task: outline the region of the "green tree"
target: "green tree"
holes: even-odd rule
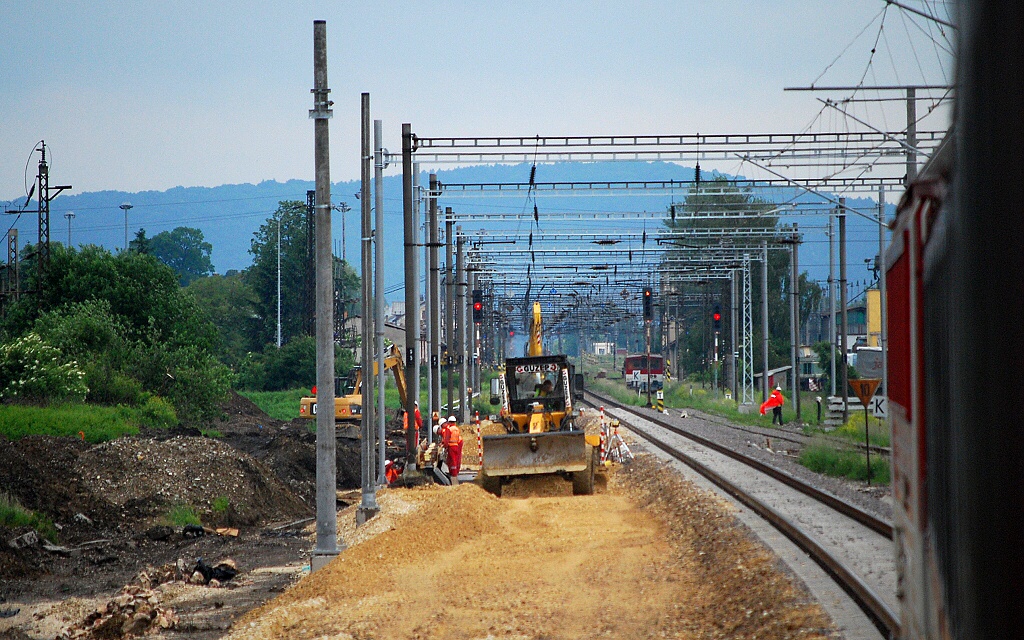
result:
[[[779,218],[771,213],[772,205],[753,196],[752,192],[722,177],[693,183],[684,203],[671,205],[664,235],[660,241],[666,248],[662,261],[662,303],[667,305],[671,317],[679,319],[682,333],[679,354],[680,363],[686,372],[708,373],[713,358],[714,338],[711,316],[715,304],[719,304],[723,314],[719,339],[719,356],[727,351],[724,337],[730,335],[728,309],[729,279],[678,279],[673,273],[686,264],[698,275],[710,256],[719,267],[736,262],[735,251],[723,246],[723,240],[756,245],[769,232],[774,232]],[[774,364],[788,346],[788,322],[781,289],[781,279],[789,260],[778,251],[770,251],[769,259],[769,336],[786,336],[785,347],[774,338],[769,341],[769,362]],[[754,289],[754,308],[760,310],[761,291]],[[760,322],[755,322],[755,341],[760,341]],[[761,349],[755,351],[755,367],[760,367]]]
[[[307,246],[307,220],[305,203],[300,201],[282,201],[272,218],[268,219],[255,233],[251,241],[250,252],[253,256],[253,264],[247,271],[246,280],[255,293],[254,308],[258,323],[256,331],[258,345],[275,342],[278,298],[278,230],[280,230],[281,317],[283,338],[285,342],[293,336],[308,334],[305,325],[307,280],[312,277],[312,259]]]
[[[100,364],[110,356],[110,395],[96,400],[111,402],[143,401],[138,389],[170,398],[185,423],[212,419],[218,412],[217,404],[229,388],[230,371],[213,357],[220,347],[218,331],[192,297],[179,286],[175,272],[152,256],[129,251],[114,255],[101,247],[87,246],[80,250],[53,244],[49,268],[40,274],[34,256],[24,261],[26,278],[35,295],[21,297],[10,309],[3,325],[3,334],[16,339],[34,326],[73,352]],[[103,326],[118,327],[112,331],[103,330]],[[124,356],[116,355],[123,344]]]
[[[129,250],[134,252],[143,254],[150,253],[150,239],[147,237],[145,229],[141,228],[136,232],[134,239],[129,242]]]
[[[152,237],[148,242],[148,252],[173,269],[178,275],[181,286],[186,286],[196,279],[211,274],[214,268],[211,260],[212,244],[205,242],[202,230],[186,227],[178,227],[169,232],[165,231]]]
[[[256,295],[242,273],[235,271],[228,275],[222,276],[217,274],[194,280],[186,289],[195,299],[200,308],[204,310],[216,327],[220,336],[221,348],[218,353],[221,360],[232,367],[237,367],[247,353],[259,349],[258,334],[258,321],[255,311]]]
[[[257,344],[276,343],[278,292],[278,230],[280,227],[280,253],[282,342],[287,342],[295,336],[312,334],[312,327],[306,323],[313,310],[307,307],[313,300],[306,295],[313,290],[313,258],[308,249],[306,209],[305,203],[298,201],[282,201],[274,215],[256,231],[251,241],[250,252],[253,256],[253,264],[246,272],[246,281],[255,293],[254,309],[258,320],[256,339]],[[360,279],[348,264],[334,257],[335,286],[337,297],[343,302],[339,313],[350,314],[359,311]]]

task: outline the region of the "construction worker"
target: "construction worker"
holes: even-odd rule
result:
[[[446,462],[449,469],[449,474],[455,483],[461,467],[461,458],[463,446],[463,442],[459,428],[455,416],[450,416],[441,431],[441,446],[446,450]]]
[[[415,408],[414,415],[414,419],[416,431],[416,442],[419,442],[419,433],[422,428],[423,422],[419,406],[418,400],[414,402]]]

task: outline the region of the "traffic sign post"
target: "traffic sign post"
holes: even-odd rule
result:
[[[855,394],[860,400],[864,408],[865,422],[865,447],[867,467],[867,482],[869,486],[871,482],[871,475],[870,452],[868,413],[869,404],[874,394],[881,382],[881,379],[872,379],[863,379],[849,380],[848,384]]]

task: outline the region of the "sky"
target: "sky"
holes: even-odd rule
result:
[[[72,184],[75,192],[110,190],[136,191],[313,178],[312,25],[317,18],[327,21],[329,85],[335,102],[331,130],[331,180],[358,179],[360,93],[370,92],[371,118],[384,120],[386,147],[399,152],[402,122],[420,136],[781,133],[855,128],[850,120],[823,106],[811,93],[782,91],[791,86],[855,84],[947,84],[952,80],[952,33],[878,0],[787,0],[473,1],[194,2],[190,1],[0,2],[0,201],[23,197],[34,172],[36,143],[46,140],[53,184]],[[876,127],[895,130],[905,127],[905,107],[899,102],[850,104]],[[919,127],[940,130],[949,125],[950,109],[940,105]],[[949,17],[943,0],[904,0],[907,4]],[[707,167],[735,174],[736,166]]]

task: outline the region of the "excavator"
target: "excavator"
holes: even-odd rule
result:
[[[335,422],[341,424],[358,425],[362,417],[363,398],[362,393],[363,371],[361,366],[356,366],[347,379],[335,378]],[[390,370],[394,376],[396,387],[403,407],[405,405],[407,396],[404,366],[401,358],[397,353],[394,345],[389,345],[383,363],[385,371]],[[315,418],[317,411],[317,401],[315,395],[300,398],[299,418]],[[378,372],[378,364],[375,358],[373,364],[373,373],[375,377]]]
[[[491,381],[491,404],[500,405],[500,420],[507,433],[482,436],[483,463],[479,478],[483,488],[500,497],[502,485],[519,476],[557,474],[572,481],[574,495],[593,494],[595,468],[600,437],[586,435],[583,429],[577,427],[573,407],[575,397],[582,392],[582,374],[576,374],[566,355],[543,355],[541,305],[535,301],[531,320],[527,356],[506,359],[504,374]]]

